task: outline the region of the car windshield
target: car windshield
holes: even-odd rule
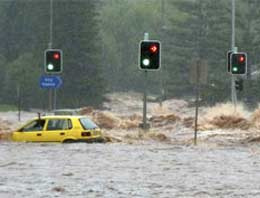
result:
[[[79,119],[82,126],[85,130],[89,129],[93,129],[98,128],[96,124],[89,119],[87,118],[83,118]]]

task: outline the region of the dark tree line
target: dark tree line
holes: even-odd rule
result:
[[[207,105],[230,100],[230,76],[227,72],[226,63],[226,52],[231,48],[231,0],[107,0],[53,0],[53,48],[63,49],[64,55],[64,71],[61,76],[65,84],[57,91],[58,99],[58,107],[79,107],[85,105],[100,105],[104,99],[104,93],[118,91],[143,91],[143,73],[138,67],[138,49],[139,41],[143,39],[144,32],[150,32],[150,39],[159,39],[162,44],[162,69],[158,72],[151,72],[148,77],[149,93],[159,95],[163,94],[163,98],[178,97],[187,99],[194,97],[193,84],[188,81],[193,58],[197,57],[207,62],[208,68],[208,81],[203,87],[201,98]],[[49,0],[30,1],[26,0],[0,1],[0,37],[1,41],[0,50],[0,79],[0,104],[16,104],[18,90],[20,90],[23,106],[41,108],[46,107],[48,102],[48,91],[39,88],[39,79],[43,73],[43,51],[48,48],[49,36]],[[259,76],[255,75],[260,66],[260,19],[260,0],[236,0],[236,45],[240,50],[248,53],[249,61],[248,74],[244,79],[245,90],[238,94],[239,99],[256,104],[260,97],[260,90]]]
[[[39,88],[39,77],[44,74],[44,69],[43,64],[44,60],[43,55],[44,50],[48,48],[49,38],[50,4],[50,0],[30,1],[24,0],[18,1],[14,0],[0,2],[0,12],[1,16],[0,20],[1,30],[0,34],[1,42],[0,49],[1,85],[0,89],[1,95],[1,103],[10,104],[15,104],[17,99],[17,91],[20,90],[23,106],[28,108],[33,107],[43,108],[47,106],[48,100],[48,91]],[[64,56],[64,69],[61,75],[64,83],[61,88],[57,90],[58,98],[58,103],[60,107],[77,107],[85,105],[97,105],[101,103],[104,91],[104,81],[102,77],[100,59],[101,47],[98,25],[99,21],[96,1],[71,1],[53,0],[53,39],[52,48],[62,49]]]
[[[110,0],[108,5],[103,7],[103,26],[107,25],[100,31],[105,32],[105,46],[108,52],[117,55],[111,59],[105,57],[108,64],[112,63],[113,71],[111,79],[116,79],[123,72],[129,75],[119,84],[112,80],[110,84],[111,90],[115,89],[129,89],[129,87],[136,90],[142,89],[142,72],[138,71],[136,59],[134,57],[131,59],[132,54],[138,57],[138,43],[143,37],[143,32],[149,32],[152,39],[157,39],[162,41],[162,70],[159,72],[149,73],[149,92],[155,94],[159,94],[162,87],[166,98],[174,97],[189,98],[194,97],[194,85],[189,82],[190,69],[195,57],[207,62],[208,68],[208,81],[203,87],[201,97],[205,104],[213,104],[217,102],[224,102],[231,99],[231,76],[227,73],[226,60],[226,53],[231,47],[231,0],[174,0],[140,1],[136,0],[130,1],[120,1],[121,10],[127,8],[122,16],[120,13],[119,5],[117,0]],[[244,78],[244,88],[243,92],[238,93],[238,99],[245,101],[249,101],[256,104],[260,98],[260,91],[259,76],[250,74],[259,69],[259,47],[260,38],[259,25],[260,1],[254,0],[236,0],[236,45],[240,51],[244,51],[248,53],[249,62],[249,72],[248,76]],[[117,43],[113,40],[125,36],[126,38]],[[130,55],[122,62],[120,57],[126,54]],[[127,44],[130,39],[135,42],[135,46]],[[126,23],[121,22],[124,18],[128,18]],[[111,17],[117,20],[109,20]],[[128,84],[128,78],[132,83]]]

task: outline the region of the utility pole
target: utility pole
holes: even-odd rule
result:
[[[160,82],[160,94],[161,96],[159,98],[159,103],[162,108],[162,104],[164,97],[165,93],[163,79],[163,71],[164,70],[160,69],[160,74],[159,76],[160,80],[159,78]],[[162,39],[164,35],[163,36],[163,31],[165,27],[165,13],[164,15],[165,9],[165,0],[161,0],[161,33],[160,31]]]
[[[195,119],[194,136],[194,145],[197,145],[197,140],[198,124],[198,115],[199,103],[200,87],[200,81],[199,83],[201,76],[200,78],[201,73],[200,68],[201,60],[199,59],[200,60],[196,60],[196,88],[196,102],[195,115]]]

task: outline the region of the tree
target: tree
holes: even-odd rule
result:
[[[99,30],[97,25],[98,21],[98,14],[96,10],[96,3],[93,1],[75,1],[71,2],[55,1],[53,6],[55,10],[54,23],[53,47],[62,49],[64,53],[64,86],[61,90],[60,96],[63,98],[62,102],[68,106],[78,107],[84,105],[97,105],[101,103],[105,89],[105,85],[101,71],[101,59],[100,54],[102,53],[99,35]]]
[[[19,91],[21,95],[23,106],[25,108],[30,108],[36,105],[39,105],[38,101],[41,101],[43,94],[42,94],[38,84],[39,80],[40,68],[36,69],[35,66],[37,63],[37,61],[32,54],[27,53],[19,57],[14,61],[8,64],[7,67],[8,68],[6,77],[4,80],[4,87],[3,85],[5,95],[4,100],[6,104],[16,104],[17,98],[17,91]]]
[[[239,33],[237,39],[237,46],[239,47],[239,51],[243,51],[247,53],[248,57],[248,66],[247,79],[245,80],[245,84],[243,92],[239,94],[248,105],[252,107],[256,107],[260,95],[258,91],[260,87],[259,84],[259,80],[255,75],[251,76],[255,71],[259,70],[260,65],[259,64],[260,59],[258,55],[260,51],[260,39],[259,35],[260,29],[259,27],[260,23],[259,16],[260,18],[260,13],[259,9],[254,9],[260,6],[260,2],[256,0],[248,0],[244,1],[237,1],[237,8],[239,15],[237,19]]]
[[[143,40],[145,31],[146,32],[150,33],[150,39],[160,39],[159,36],[160,30],[158,26],[160,18],[159,16],[160,4],[156,0],[146,1],[135,0],[131,1],[125,0],[113,0],[109,1],[104,1],[101,11],[101,22],[100,26],[103,45],[102,48],[104,53],[102,53],[105,77],[109,85],[109,91],[136,90],[141,91],[143,82],[142,76],[143,72],[138,69],[138,49],[140,40]],[[158,77],[153,73],[149,73],[149,84],[151,90],[155,90],[158,83]]]
[[[225,65],[226,60],[225,53],[228,48],[229,50],[229,39],[230,39],[228,27],[230,23],[227,4],[226,1],[220,0],[211,0],[213,1],[201,0],[196,1],[188,0],[175,0],[170,4],[177,9],[177,14],[175,14],[170,18],[171,28],[167,33],[172,39],[168,45],[173,47],[168,49],[168,53],[175,54],[172,56],[168,55],[167,65],[169,66],[168,71],[170,76],[167,81],[168,95],[178,96],[189,95],[192,93],[192,87],[189,83],[189,74],[190,66],[195,59],[198,58],[202,60],[206,60],[208,63],[208,83],[206,87],[206,92],[202,93],[202,96],[206,101],[209,96],[204,94],[208,94],[208,89],[212,89],[212,94],[215,96],[222,92],[226,93],[226,97],[229,97],[227,86],[227,77]],[[216,99],[212,102],[218,101],[218,97],[213,97]],[[210,86],[214,84],[214,90]]]
[[[59,48],[63,50],[64,54],[64,73],[62,77],[64,84],[59,93],[59,101],[60,107],[67,106],[65,107],[85,105],[97,105],[101,104],[103,95],[105,90],[105,84],[102,77],[100,59],[99,55],[101,51],[99,46],[100,42],[96,6],[98,5],[93,1],[53,1],[53,48]],[[15,87],[10,80],[12,72],[17,69],[12,67],[26,67],[25,62],[30,59],[27,54],[31,54],[34,65],[25,79],[29,82],[24,84],[32,87],[39,86],[39,78],[40,74],[44,74],[43,65],[43,52],[48,47],[49,39],[49,18],[50,8],[49,1],[39,1],[35,2],[23,0],[19,1],[12,0],[7,2],[5,1],[0,3],[0,9],[2,16],[0,20],[0,25],[3,27],[0,36],[2,40],[2,44],[0,48],[0,53],[6,61],[4,65],[8,65],[3,75],[5,81],[5,85],[11,88],[3,90],[1,95],[6,102],[12,102],[7,98],[10,98],[11,91],[14,92]],[[42,100],[36,100],[37,96],[34,94],[34,90],[26,89],[26,94],[30,95],[34,99],[32,104],[26,104],[40,106]],[[19,70],[19,75],[24,78],[25,74]],[[39,70],[41,72],[36,76],[34,76]],[[47,94],[41,98],[48,98]],[[24,63],[19,63],[19,61],[24,61]],[[34,78],[34,82],[29,81]],[[41,94],[46,92],[41,90]]]

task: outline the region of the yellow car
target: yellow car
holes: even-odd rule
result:
[[[44,116],[36,118],[32,120],[23,126],[19,129],[12,133],[12,140],[20,142],[61,142],[65,143],[78,142],[104,142],[104,137],[103,139],[102,133],[95,123],[85,116],[65,115],[59,116],[56,115],[52,116]]]

